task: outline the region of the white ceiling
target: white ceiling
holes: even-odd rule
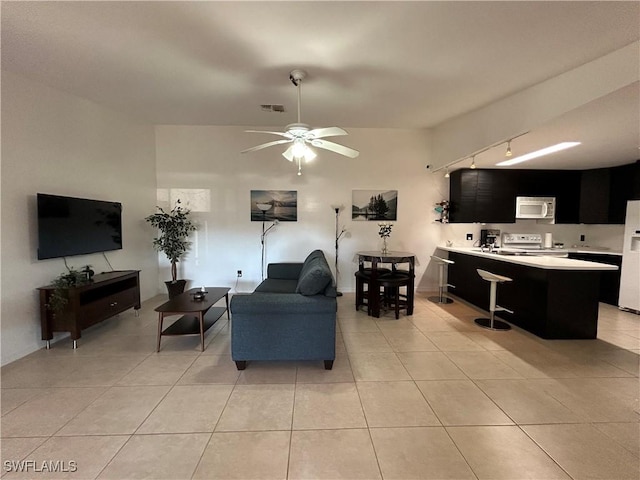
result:
[[[486,105],[603,56],[640,39],[640,2],[340,2],[332,1],[312,2],[2,2],[2,67],[154,124],[228,125],[281,127],[296,120],[296,92],[287,75],[292,68],[303,68],[310,72],[302,87],[302,121],[316,127],[336,125],[348,128],[427,128]],[[584,141],[582,146],[523,168],[584,168],[626,163],[639,158],[640,87],[636,84],[584,106],[513,142],[519,149],[547,146],[552,139]],[[265,113],[258,106],[272,103],[285,105],[287,113]],[[495,163],[493,149],[475,159],[479,167]]]

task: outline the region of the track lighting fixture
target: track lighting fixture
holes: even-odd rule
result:
[[[512,155],[511,145],[511,141],[510,139],[507,143],[507,149],[505,155],[505,157],[511,157]]]
[[[432,165],[426,165],[426,169],[432,171],[433,173],[440,172],[444,169],[445,171],[444,178],[450,178],[450,174],[449,167],[455,166],[461,162],[465,162],[471,159],[470,169],[476,169],[478,168],[475,162],[475,157],[495,148],[502,148],[506,143],[507,147],[505,155],[508,159],[496,165],[500,166],[507,164],[516,163],[515,160],[518,162],[523,161],[521,156],[511,159],[512,155],[511,142],[529,133],[528,131],[517,134],[498,141],[482,149],[474,151],[463,157],[461,157],[454,161],[449,163],[445,166],[438,167],[432,170]]]

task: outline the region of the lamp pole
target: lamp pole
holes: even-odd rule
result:
[[[265,230],[266,213],[271,207],[272,209],[272,204],[266,203],[256,203],[257,208],[262,211],[262,223],[261,246],[261,280],[264,280],[265,252],[265,238],[266,234],[273,226],[277,224],[277,221],[267,229]]]
[[[337,206],[331,205],[335,212],[335,261],[336,283],[336,290],[337,296],[343,296],[342,292],[338,291],[338,284],[339,270],[338,266],[339,248],[339,241],[342,236],[345,232],[345,229],[343,228],[339,231],[339,213],[343,205]]]

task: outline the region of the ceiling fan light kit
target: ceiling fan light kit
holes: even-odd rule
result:
[[[308,74],[303,70],[295,69],[290,72],[289,79],[297,87],[297,122],[287,125],[284,132],[252,130],[247,130],[248,133],[263,133],[281,136],[286,138],[262,144],[242,151],[241,153],[246,153],[277,145],[292,143],[282,154],[288,161],[295,161],[298,166],[298,175],[302,175],[301,170],[302,161],[308,162],[316,158],[317,154],[309,147],[311,146],[331,151],[350,158],[356,158],[360,152],[348,147],[322,139],[328,137],[349,135],[344,129],[337,127],[329,127],[313,129],[308,125],[301,122],[301,82]]]

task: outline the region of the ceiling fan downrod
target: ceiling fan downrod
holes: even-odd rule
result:
[[[303,79],[307,77],[307,72],[303,70],[299,69],[295,69],[290,72],[289,77],[292,83],[296,86],[297,90],[297,123],[301,123],[301,84]]]

